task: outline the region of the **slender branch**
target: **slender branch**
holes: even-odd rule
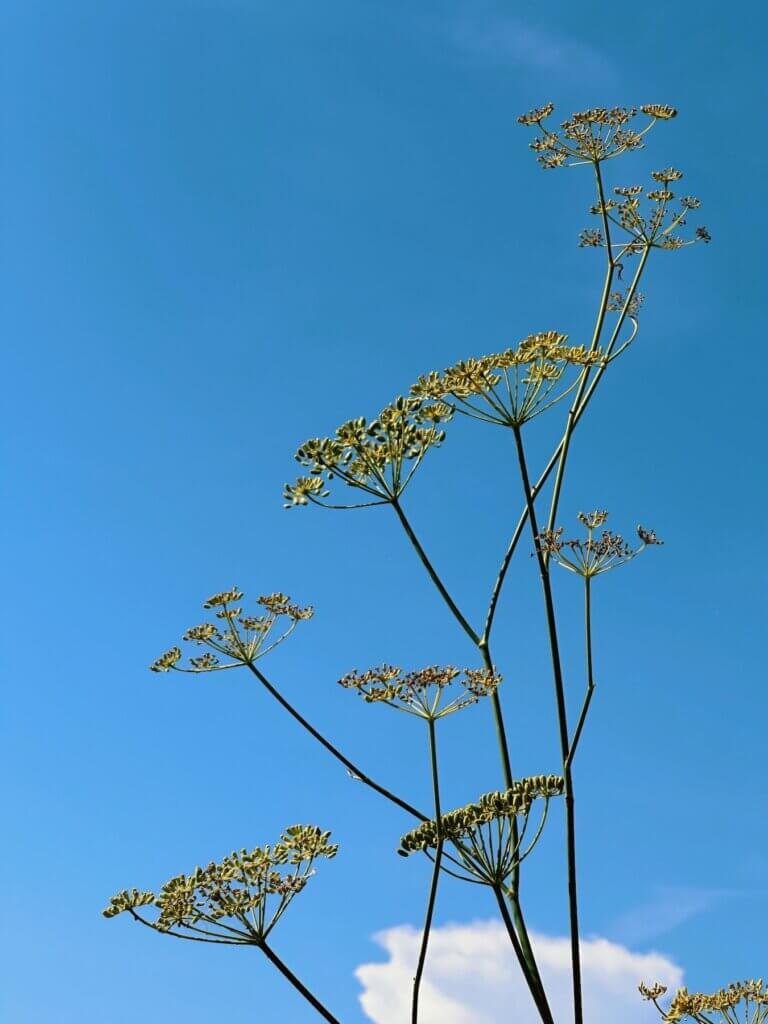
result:
[[[266,942],[262,941],[259,946],[270,961],[313,1007],[324,1019],[332,1024],[340,1024],[339,1020],[329,1012],[325,1006],[316,998],[275,953]]]
[[[578,407],[586,388],[589,375],[589,367],[585,367],[581,381],[568,415],[565,432],[561,441],[559,461],[551,500],[549,517],[547,527],[553,529],[557,514],[571,438],[575,425]],[[622,310],[606,350],[606,359],[610,356],[622,328],[650,252],[650,247],[646,246],[642,253],[632,282],[626,296]],[[604,292],[601,308],[589,352],[594,351],[598,346],[607,307],[607,294]],[[614,264],[609,255],[609,267],[612,271]]]
[[[532,489],[532,496],[535,501],[556,465],[564,467],[560,473],[561,483],[565,465],[563,455],[570,443],[571,436],[587,407],[606,369],[615,344],[626,317],[630,301],[634,296],[649,253],[646,248],[643,253],[618,322],[605,352],[606,360],[596,371],[587,386],[588,373],[585,373],[568,415],[566,431],[550,457],[547,464]],[[483,639],[490,638],[498,602],[508,570],[528,518],[527,503],[521,514],[505,553],[492,591],[483,632]],[[554,517],[551,517],[551,528],[554,524]]]
[[[269,681],[259,669],[252,663],[248,661],[247,666],[279,704],[330,753],[347,768],[353,777],[412,815],[422,821],[428,820],[426,815],[384,787],[377,783],[347,758],[300,714]]]
[[[481,653],[486,667],[489,671],[493,671],[488,642],[478,636],[461,613],[437,574],[398,502],[394,499],[392,503],[404,529],[432,580],[459,624]],[[528,983],[538,989],[537,997],[546,1007],[546,998],[530,942],[519,897],[519,866],[515,866],[510,896],[515,921],[520,937],[523,953],[523,969]],[[513,779],[502,709],[498,693],[493,691],[491,702],[506,789],[512,787]],[[513,828],[517,828],[516,821]]]
[[[591,622],[591,577],[587,574],[584,578],[585,586],[585,646],[587,685],[585,696],[575,732],[571,741],[567,760],[569,768],[572,764],[588,712],[595,687],[593,676],[592,635]]]
[[[479,645],[480,638],[461,612],[432,565],[427,555],[415,534],[397,498],[392,498],[391,503],[411,543],[436,587],[461,627],[475,645]]]
[[[441,808],[436,747],[435,720],[431,716],[427,721],[429,735],[430,753],[436,824],[438,837],[422,938],[417,966],[413,984],[411,1024],[418,1024],[418,1007],[421,983],[426,960],[427,951],[438,887],[443,848],[441,817]]]
[[[486,667],[493,671],[488,643],[485,637],[481,639],[468,623],[442,582],[413,530],[398,501],[394,498],[392,505],[411,543],[433,582],[460,626],[480,651]],[[524,955],[523,970],[530,985],[538,987],[537,997],[546,1006],[546,998],[530,942],[519,897],[519,869],[516,864],[510,896],[515,922],[517,926]],[[502,709],[498,693],[494,692],[491,697],[491,702],[506,789],[512,787],[513,779]]]
[[[538,541],[538,525],[531,490],[520,427],[513,427],[521,476],[528,509],[528,515],[544,597],[554,682],[565,789],[567,865],[574,1010],[574,1024],[583,1024],[578,911],[576,879],[574,804],[569,760],[569,742],[566,705],[553,599],[548,568]]]

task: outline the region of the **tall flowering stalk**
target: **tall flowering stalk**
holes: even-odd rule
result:
[[[521,867],[541,840],[553,798],[565,816],[565,902],[569,920],[574,1024],[584,1024],[576,856],[574,762],[595,692],[592,589],[597,577],[634,559],[643,549],[661,544],[654,532],[638,526],[636,547],[605,528],[607,512],[578,513],[585,537],[565,540],[557,521],[574,433],[609,368],[636,340],[643,297],[638,288],[650,256],[710,241],[706,227],[685,233],[688,217],[701,206],[696,196],[675,194],[683,172],[671,167],[652,172],[649,186],[620,181],[608,189],[605,165],[642,147],[653,126],[673,120],[677,111],[663,104],[585,110],[551,128],[552,103],[519,117],[518,122],[534,132],[531,145],[542,168],[591,167],[595,193],[589,209],[597,223],[582,230],[578,244],[604,253],[604,274],[591,334],[573,339],[550,325],[495,353],[469,356],[442,371],[428,370],[372,419],[361,416],[342,423],[331,436],[309,438],[295,454],[304,474],[283,489],[286,506],[339,509],[390,508],[439,595],[469,643],[477,664],[462,670],[439,663],[408,672],[390,665],[347,673],[338,683],[370,704],[384,705],[426,722],[433,808],[428,814],[372,778],[302,715],[263,671],[260,661],[314,614],[279,592],[260,597],[249,611],[238,587],[214,595],[203,605],[213,619],[186,630],[182,639],[195,650],[188,658],[174,645],[151,665],[153,672],[197,674],[244,668],[349,775],[401,809],[412,821],[397,846],[399,855],[424,854],[433,864],[411,997],[411,1024],[419,1024],[421,988],[442,875],[490,890],[542,1024],[556,1024],[528,933],[521,897]],[[473,625],[447,586],[406,513],[404,499],[423,461],[461,423],[506,429],[522,489],[522,511],[492,580],[483,626]],[[118,893],[104,913],[108,918],[124,912],[155,931],[197,941],[257,946],[326,1021],[336,1018],[278,958],[267,939],[290,902],[304,888],[318,857],[334,857],[337,849],[316,826],[294,826],[273,846],[243,852],[171,880],[158,894],[135,889]],[[530,532],[547,630],[560,758],[556,773],[516,778],[502,708],[502,676],[491,652],[491,639],[507,574],[526,526]],[[486,698],[491,707],[503,786],[458,809],[446,810],[440,781],[437,722]],[[569,719],[568,694],[574,685],[563,669],[551,572],[558,565],[584,581],[585,673],[583,695],[575,727]],[[641,994],[654,1003],[665,1021],[712,1021],[707,1012],[717,1009],[726,1021],[739,999],[756,1009],[748,1024],[763,1024],[768,997],[759,982],[751,982],[708,996],[678,992],[667,1011],[661,1008],[662,986],[641,986]],[[532,475],[526,445],[527,423],[539,417],[560,418],[559,438],[538,476]]]

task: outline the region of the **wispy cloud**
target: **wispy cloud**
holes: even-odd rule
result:
[[[463,54],[487,61],[516,66],[549,74],[556,73],[568,78],[578,76],[588,80],[614,78],[614,67],[607,57],[589,44],[555,30],[532,24],[491,4],[473,6],[471,10],[455,14],[443,24],[451,43]]]
[[[521,976],[502,924],[491,921],[440,927],[432,931],[420,1005],[420,1020],[425,1024],[491,1024],[512,1017],[517,1024],[537,1024],[539,1019]],[[648,1024],[648,1008],[636,992],[639,981],[659,981],[673,989],[682,983],[683,969],[659,953],[639,954],[600,937],[582,941],[583,980],[585,1009],[590,1024]],[[410,1012],[410,992],[421,933],[407,925],[386,930],[374,938],[389,956],[385,962],[362,964],[355,973],[364,990],[359,1000],[367,1017],[376,1024],[407,1024]],[[566,1020],[571,1012],[570,944],[567,938],[532,935],[532,941],[555,1018]]]
[[[619,942],[636,943],[644,942],[666,933],[693,917],[711,909],[724,899],[736,893],[726,889],[720,889],[676,886],[657,886],[648,901],[621,914],[615,921],[609,931]]]

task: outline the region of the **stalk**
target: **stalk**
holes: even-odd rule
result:
[[[397,499],[393,499],[391,503],[408,538],[431,579],[458,623],[482,655],[485,666],[492,672],[492,665],[487,637],[480,638],[458,608],[427,555]],[[550,1024],[552,1018],[528,934],[519,897],[519,866],[515,867],[510,895],[515,923],[519,934],[519,945],[522,949],[521,966],[527,982],[537,1003],[543,1007],[542,1019],[546,1024]],[[504,779],[506,788],[512,788],[513,780],[507,738],[501,705],[498,693],[494,691],[491,700]],[[517,826],[516,821],[512,830],[516,832]]]
[[[435,720],[431,717],[426,720],[428,725],[435,814],[438,838],[420,950],[413,986],[411,1024],[418,1024],[418,1007],[421,983],[425,965],[439,880],[440,867],[442,858],[443,846],[439,784],[436,747]]]
[[[422,821],[428,820],[426,815],[372,779],[347,758],[297,711],[269,681],[257,667],[251,662],[246,662],[247,666],[270,694],[311,735],[330,753],[347,768],[353,777],[412,815]]]
[[[519,941],[518,936],[507,906],[501,886],[494,886],[493,891],[496,898],[499,910],[518,961],[529,984],[529,990],[538,1010],[542,1021],[546,1024],[555,1024],[543,989],[539,990],[532,986],[525,970],[525,957]]]
[[[548,568],[537,541],[539,531],[531,490],[520,427],[513,427],[521,476],[528,508],[528,519],[531,530],[544,597],[554,682],[564,780],[564,794],[566,813],[566,840],[568,891],[574,1010],[574,1024],[583,1024],[583,1017],[576,870],[574,799],[569,757],[569,741],[566,705],[553,599]]]
[[[266,943],[262,941],[259,946],[267,957],[285,977],[329,1024],[340,1024],[339,1020],[334,1016],[327,1009],[304,985]]]

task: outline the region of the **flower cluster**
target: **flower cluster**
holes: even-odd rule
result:
[[[416,398],[399,398],[383,409],[378,418],[370,422],[361,417],[342,424],[331,438],[316,438],[308,440],[298,450],[295,457],[300,464],[309,469],[309,476],[301,477],[294,484],[285,486],[284,496],[287,508],[311,503],[325,505],[323,499],[329,496],[328,483],[336,477],[374,499],[363,504],[339,507],[361,507],[393,501],[403,492],[428,450],[441,444],[445,435],[439,425],[451,419],[452,409],[442,402],[428,403]]]
[[[749,1024],[764,1024],[768,1019],[768,986],[763,985],[762,979],[734,983],[712,994],[698,993],[689,993],[685,987],[679,989],[673,998],[668,1009],[664,1011],[657,1001],[667,992],[666,986],[659,984],[648,986],[643,983],[639,984],[639,990],[644,999],[652,1001],[660,1012],[663,1021],[671,1024],[688,1019],[705,1024],[712,1024],[712,1018],[704,1015],[713,1012],[720,1012],[723,1023],[735,1021],[737,1017],[736,1008],[743,999],[744,1005],[743,1020]],[[755,1013],[750,1014],[751,1005]]]
[[[689,212],[700,208],[701,201],[693,195],[676,196],[669,186],[683,177],[683,173],[673,167],[651,173],[655,186],[646,191],[643,186],[637,185],[615,187],[613,198],[592,207],[590,213],[603,217],[623,233],[624,240],[611,246],[622,251],[618,255],[638,253],[650,248],[675,250],[701,242],[707,243],[712,239],[705,227],[697,227],[690,238],[683,238],[677,231],[686,225]],[[597,229],[589,229],[582,232],[579,243],[583,246],[603,248],[607,245],[604,231]],[[643,197],[649,206],[644,212],[641,207]]]
[[[588,350],[583,346],[567,346],[567,336],[552,330],[527,336],[516,348],[459,362],[440,373],[433,371],[420,377],[411,389],[411,394],[418,398],[454,403],[456,411],[480,420],[505,426],[517,427],[544,411],[569,393],[576,383],[564,386],[561,379],[569,366],[587,367],[600,362],[603,353],[598,349]]]
[[[268,653],[289,636],[299,622],[310,619],[313,614],[313,608],[296,606],[286,594],[276,593],[259,597],[256,602],[265,612],[259,615],[243,615],[242,600],[244,595],[237,587],[215,594],[204,603],[204,609],[216,609],[215,614],[220,624],[208,622],[189,628],[182,639],[208,648],[203,654],[189,659],[188,665],[181,665],[182,653],[180,647],[172,647],[149,666],[152,672],[165,672],[172,670],[195,673],[223,670],[251,663]],[[272,631],[279,619],[288,624],[281,634],[272,639]]]
[[[160,932],[194,940],[232,944],[260,944],[267,936],[295,896],[304,888],[312,874],[314,861],[319,857],[334,858],[339,847],[329,842],[330,832],[323,832],[316,826],[296,825],[286,829],[276,844],[233,853],[202,868],[198,867],[189,875],[181,874],[169,880],[158,893],[124,890],[113,897],[103,913],[108,919],[127,911],[136,919]],[[138,913],[142,907],[152,907],[158,912],[151,918]]]
[[[637,320],[639,313],[644,301],[644,295],[638,291],[631,294],[620,291],[613,291],[609,293],[607,305],[607,309],[612,312],[622,312],[626,308],[626,316],[633,320]]]
[[[404,857],[416,852],[430,853],[442,841],[449,841],[456,851],[455,855],[444,851],[444,856],[470,876],[470,880],[501,887],[517,865],[530,853],[542,832],[550,798],[563,794],[564,779],[555,775],[522,778],[506,791],[485,794],[476,802],[441,815],[440,819],[424,821],[401,838],[399,851]],[[536,799],[544,799],[544,809],[539,827],[525,851],[521,852],[532,805]],[[517,818],[523,819],[523,829],[517,830]]]
[[[484,669],[466,669],[462,671],[451,666],[431,666],[404,674],[401,668],[385,665],[361,672],[355,670],[340,679],[339,684],[346,688],[355,690],[366,702],[373,703],[380,702],[425,719],[436,720],[475,703],[482,697],[493,693],[501,681],[501,676]],[[441,704],[445,691],[459,678],[460,691],[446,704]]]
[[[543,124],[554,112],[554,105],[549,103],[519,117],[518,123],[538,129],[540,134],[531,144],[542,167],[548,169],[587,162],[595,164],[643,146],[643,137],[657,120],[669,120],[677,115],[675,108],[659,104],[649,104],[639,107],[639,113],[649,120],[639,131],[633,125],[638,113],[637,108],[595,108],[575,113],[560,125],[560,132]]]
[[[634,550],[621,536],[605,529],[598,537],[593,534],[607,521],[608,512],[597,510],[588,514],[579,513],[577,518],[586,529],[586,539],[562,539],[563,527],[542,531],[537,538],[538,547],[545,555],[553,557],[559,565],[587,579],[597,576],[631,560],[647,547],[664,544],[653,531],[637,526],[637,534],[641,543]]]

